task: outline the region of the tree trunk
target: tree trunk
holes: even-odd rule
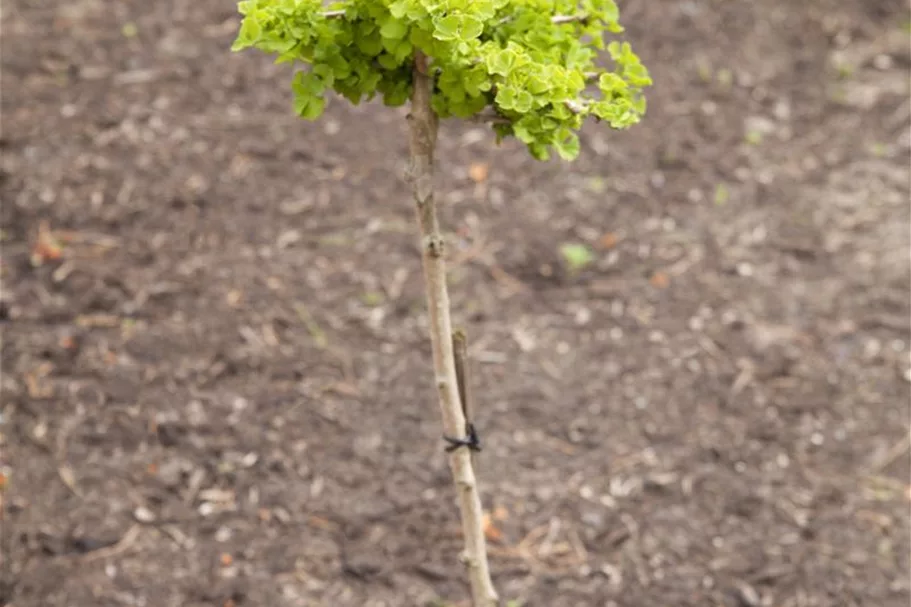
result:
[[[437,118],[431,106],[433,81],[428,72],[427,56],[416,52],[413,74],[413,92],[408,120],[410,139],[410,165],[408,175],[412,188],[422,239],[422,257],[429,315],[434,371],[445,436],[460,437],[465,436],[466,422],[460,402],[452,342],[452,328],[444,256],[444,239],[440,229],[433,194],[434,151],[437,133]],[[482,507],[473,469],[471,451],[461,446],[450,453],[450,465],[458,494],[465,544],[462,560],[468,570],[474,607],[495,607],[500,603],[490,577],[483,526]]]

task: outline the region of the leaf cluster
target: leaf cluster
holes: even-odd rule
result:
[[[605,35],[623,32],[615,0],[347,0],[323,6],[322,0],[244,0],[237,5],[243,18],[233,51],[253,47],[277,56],[277,62],[302,62],[311,68],[295,74],[292,84],[295,112],[312,121],[324,112],[327,91],[333,90],[356,104],[379,95],[388,106],[402,106],[411,95],[413,61],[416,51],[428,55],[435,82],[432,104],[439,117],[483,117],[491,122],[499,138],[513,136],[524,142],[535,159],[547,159],[551,149],[567,160],[579,154],[578,130],[588,116],[620,129],[637,123],[646,110],[643,89],[652,83],[649,74],[627,42],[612,41],[605,45]],[[613,69],[599,69],[595,62],[606,48]]]

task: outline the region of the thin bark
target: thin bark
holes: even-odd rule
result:
[[[410,113],[408,117],[411,161],[408,175],[412,188],[422,239],[422,253],[426,294],[429,311],[433,364],[445,436],[461,437],[465,434],[466,422],[461,405],[451,336],[452,332],[444,257],[444,241],[440,228],[433,196],[434,151],[437,133],[437,117],[431,106],[433,83],[429,75],[427,57],[416,52],[413,73],[413,92]],[[472,464],[472,457],[469,448],[457,448],[450,453],[449,461],[458,495],[465,543],[465,549],[462,559],[468,571],[474,607],[496,607],[500,603],[490,577],[483,526],[482,507]]]
[[[551,18],[551,22],[555,24],[565,24],[579,22],[585,23],[589,19],[588,15],[582,14],[576,15],[557,15]]]

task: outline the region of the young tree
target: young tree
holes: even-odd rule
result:
[[[612,69],[599,69],[595,61],[605,48],[604,33],[621,34],[615,0],[345,0],[326,5],[320,0],[246,0],[238,4],[243,20],[233,51],[253,47],[277,56],[277,62],[304,63],[310,68],[296,72],[292,82],[295,113],[311,121],[323,114],[329,91],[334,91],[355,104],[379,96],[388,107],[409,103],[410,162],[408,172],[420,230],[434,372],[451,467],[459,498],[465,542],[463,561],[468,569],[474,606],[488,607],[499,603],[488,569],[481,507],[470,451],[479,449],[477,435],[467,415],[468,393],[463,367],[464,335],[452,330],[444,258],[445,240],[438,221],[433,189],[434,155],[439,117],[476,118],[490,123],[498,141],[511,136],[521,140],[535,159],[546,160],[553,151],[568,161],[579,155],[578,131],[588,116],[621,130],[638,122],[646,109],[642,89],[651,84],[648,72],[626,42],[612,41],[606,45]]]

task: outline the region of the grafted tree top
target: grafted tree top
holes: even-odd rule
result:
[[[355,104],[379,95],[388,106],[404,105],[411,97],[415,54],[428,56],[430,74],[434,80],[432,106],[439,117],[479,117],[490,122],[499,139],[512,135],[526,144],[534,158],[547,159],[551,148],[567,160],[575,157],[579,150],[577,131],[589,116],[620,130],[638,122],[646,109],[642,89],[652,83],[647,71],[626,41],[613,40],[605,45],[605,36],[623,33],[615,0],[350,0],[325,4],[320,0],[248,0],[238,3],[244,18],[233,50],[254,47],[277,56],[277,62],[307,63],[309,70],[297,72],[292,83],[295,112],[310,121],[323,114],[327,91],[334,90]],[[600,67],[595,63],[605,48],[610,58],[610,67]]]

